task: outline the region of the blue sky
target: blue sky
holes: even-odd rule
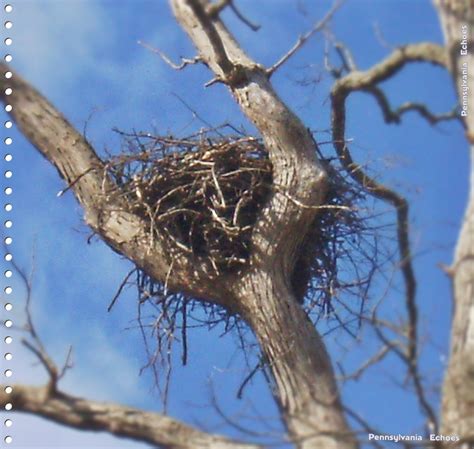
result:
[[[182,73],[171,70],[154,54],[136,43],[140,39],[174,58],[194,56],[192,45],[175,22],[166,1],[122,0],[16,0],[12,15],[13,67],[41,91],[82,131],[87,121],[87,137],[99,152],[117,149],[120,142],[111,129],[172,131],[181,135],[201,125],[175,96],[181,97],[207,121],[216,125],[228,121],[252,130],[223,86],[202,87],[213,76],[203,67],[191,67]],[[87,230],[81,221],[81,211],[71,194],[55,196],[65,186],[51,166],[14,130],[8,133],[14,138],[13,217],[14,258],[28,271],[34,263],[34,318],[48,348],[60,364],[70,344],[74,347],[75,365],[61,385],[65,391],[88,398],[118,402],[160,411],[159,394],[153,389],[150,373],[138,374],[146,359],[138,332],[129,330],[137,313],[133,294],[122,297],[110,314],[106,308],[130,265],[98,241],[87,246]],[[411,201],[412,240],[418,279],[424,366],[428,375],[439,378],[446,357],[449,331],[450,295],[448,282],[436,264],[449,263],[464,207],[468,183],[468,163],[466,147],[459,124],[443,124],[433,129],[415,115],[407,115],[402,125],[386,127],[372,99],[358,93],[349,100],[347,137],[354,139],[353,149],[356,160],[369,163],[382,180],[406,195]],[[247,372],[233,336],[220,337],[221,329],[211,331],[197,330],[190,338],[189,367],[174,366],[169,414],[217,432],[238,436],[236,430],[226,426],[210,407],[212,389],[229,416],[253,415],[253,405],[279,431],[273,403],[262,377],[255,380],[242,402],[233,398]],[[389,53],[373,31],[378,27],[389,46],[424,40],[442,42],[437,18],[429,0],[353,0],[344,5],[333,22],[336,36],[350,45],[360,68],[367,68]],[[258,2],[238,0],[239,7],[263,28],[255,35],[227,12],[224,16],[242,44],[257,61],[269,65],[278,59],[329,7],[329,2],[279,0]],[[412,398],[396,385],[404,373],[392,357],[369,372],[366,379],[344,387],[345,400],[365,417],[386,431],[408,433],[419,429],[420,417]],[[332,80],[323,73],[322,36],[315,36],[274,78],[275,88],[310,128],[321,130],[329,128],[328,94]],[[72,431],[34,417],[14,414],[13,447],[45,447],[136,448],[147,446],[103,435]],[[456,101],[450,79],[442,70],[421,65],[410,67],[383,86],[394,105],[409,100],[426,102],[434,112],[450,110]],[[343,358],[354,367],[377,349],[369,330],[361,332],[360,341],[345,342],[346,351],[328,337],[328,344],[335,359]],[[14,383],[43,383],[46,376],[17,342],[14,347]],[[384,313],[396,318],[403,298],[397,273],[394,288],[385,300]],[[17,277],[11,282],[15,288],[15,320],[21,324],[22,290]],[[323,78],[303,88],[298,81],[319,78]],[[259,425],[252,426],[261,431],[268,430]]]

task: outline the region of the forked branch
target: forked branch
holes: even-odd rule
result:
[[[462,124],[463,124],[462,118],[459,113],[457,104],[450,112],[439,114],[433,113],[425,104],[414,102],[406,102],[402,104],[395,109],[392,108],[384,92],[378,87],[374,86],[366,91],[372,94],[375,98],[382,112],[384,119],[387,124],[393,123],[397,124],[401,123],[402,116],[408,112],[416,112],[432,126],[444,121],[457,120]]]
[[[328,24],[336,12],[342,4],[343,0],[337,0],[331,8],[321,20],[314,24],[314,26],[307,32],[299,37],[295,44],[275,63],[270,67],[266,71],[269,77],[274,73],[284,64],[296,53],[300,50],[309,39],[318,32],[322,31]]]
[[[358,445],[345,419],[328,353],[321,338],[296,300],[290,279],[299,249],[327,192],[327,173],[317,155],[316,144],[307,128],[279,97],[270,82],[267,71],[244,52],[220,19],[212,19],[206,14],[201,2],[194,0],[171,0],[174,14],[192,40],[199,53],[216,77],[224,80],[234,98],[246,116],[257,128],[261,135],[272,164],[274,188],[253,229],[251,266],[235,283],[233,289],[236,307],[255,333],[272,374],[281,417],[288,428],[291,440],[301,449],[320,447],[328,449],[354,449]],[[233,66],[232,73],[240,75],[230,77],[222,63],[225,55]]]
[[[400,256],[400,265],[405,285],[405,302],[408,319],[406,334],[407,346],[406,353],[400,354],[408,369],[409,374],[413,381],[420,405],[427,417],[431,429],[437,429],[437,422],[435,414],[426,398],[418,368],[418,311],[416,301],[416,282],[412,262],[409,234],[408,202],[395,191],[371,178],[353,159],[345,139],[346,110],[345,105],[347,97],[354,92],[359,91],[380,94],[377,85],[393,76],[403,68],[409,62],[427,62],[444,67],[448,67],[448,56],[444,48],[430,43],[420,43],[406,46],[395,50],[386,59],[365,71],[353,71],[336,81],[331,93],[332,109],[332,128],[334,145],[339,158],[349,175],[373,196],[392,205],[396,209],[397,219],[397,237]],[[385,337],[383,342],[387,344]]]

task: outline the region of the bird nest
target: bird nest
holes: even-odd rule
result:
[[[125,196],[125,203],[131,212],[139,216],[149,224],[151,237],[158,234],[168,242],[170,252],[179,252],[208,261],[217,273],[238,268],[245,264],[249,256],[252,230],[258,215],[268,196],[272,183],[272,168],[266,151],[260,140],[252,137],[224,137],[211,139],[202,135],[186,139],[177,139],[146,134],[127,138],[125,152],[110,159],[107,165],[120,188],[120,194]]]
[[[148,223],[150,240],[158,235],[167,242],[169,254],[179,254],[189,257],[199,257],[199,263],[207,264],[215,275],[245,267],[251,253],[251,240],[253,228],[272,188],[272,166],[262,141],[254,137],[233,136],[204,132],[184,139],[148,134],[121,134],[123,139],[123,153],[111,157],[106,165],[118,186],[127,208]],[[353,280],[343,273],[358,272],[361,261],[357,261],[354,255],[363,252],[363,240],[374,232],[366,229],[358,204],[364,200],[365,193],[359,186],[343,176],[343,171],[330,159],[320,154],[320,159],[328,172],[330,183],[324,204],[320,205],[310,230],[300,249],[291,279],[295,295],[300,302],[311,295],[313,303],[330,307],[335,288],[344,289],[344,284],[353,285]],[[159,285],[151,291],[163,291]],[[347,264],[352,264],[353,268],[348,270]],[[156,284],[152,278],[149,283]]]

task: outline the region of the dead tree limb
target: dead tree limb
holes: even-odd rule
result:
[[[183,423],[168,416],[111,403],[103,403],[71,396],[59,391],[52,393],[48,387],[38,387],[19,385],[14,385],[11,395],[4,392],[6,387],[2,384],[0,394],[0,404],[12,403],[14,411],[29,413],[75,429],[82,430],[107,432],[118,437],[130,439],[169,449],[257,449],[263,447],[258,445],[241,443],[215,434],[204,432]]]
[[[363,168],[354,161],[345,140],[346,100],[351,93],[358,91],[368,92],[374,94],[378,84],[393,76],[407,64],[413,62],[427,62],[444,67],[448,67],[448,55],[444,48],[430,43],[422,43],[408,45],[394,50],[389,56],[379,63],[365,71],[354,70],[336,81],[331,91],[332,113],[332,129],[334,146],[341,162],[349,175],[373,196],[392,205],[396,209],[397,219],[397,237],[400,256],[400,266],[405,284],[405,302],[408,320],[406,334],[407,347],[405,352],[399,354],[407,365],[408,371],[413,382],[420,405],[428,420],[428,427],[433,431],[437,430],[438,422],[435,412],[426,397],[418,367],[418,310],[416,302],[416,280],[412,264],[412,257],[410,248],[408,202],[401,195],[367,175]],[[380,338],[386,340],[382,333],[376,329]]]
[[[12,404],[12,411],[29,413],[72,428],[93,431],[107,432],[118,437],[144,442],[168,449],[222,449],[257,449],[263,446],[248,444],[196,429],[166,415],[132,408],[114,403],[104,403],[71,396],[61,391],[58,384],[68,369],[72,368],[70,348],[62,368],[57,365],[49,354],[36,328],[31,310],[32,292],[32,281],[16,263],[12,263],[26,290],[25,307],[26,323],[23,330],[26,335],[22,340],[23,345],[31,352],[45,370],[49,379],[45,386],[38,387],[19,385],[0,385],[0,403],[4,408],[7,403]]]

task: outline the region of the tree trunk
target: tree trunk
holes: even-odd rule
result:
[[[451,72],[460,103],[470,149],[471,165],[471,186],[466,210],[453,261],[453,280],[454,310],[452,323],[450,359],[443,387],[441,426],[441,432],[446,435],[458,435],[461,439],[461,447],[468,447],[474,440],[474,89],[474,51],[473,46],[474,6],[471,0],[435,0],[442,25],[445,41],[451,56]]]
[[[266,69],[250,59],[241,48],[218,17],[213,17],[205,11],[210,3],[204,0],[170,0],[174,14],[198,50],[200,57],[213,72],[217,80],[226,84],[247,118],[257,127],[263,139],[273,167],[273,190],[271,198],[261,213],[253,232],[250,268],[240,279],[235,279],[232,289],[237,311],[245,318],[257,337],[275,383],[275,394],[282,418],[288,428],[293,442],[301,449],[356,449],[357,444],[344,416],[330,360],[319,335],[296,300],[292,290],[290,280],[298,251],[316,213],[317,208],[324,200],[327,188],[327,176],[317,156],[315,144],[310,133],[300,120],[280,99],[270,83]]]
[[[242,313],[258,338],[261,349],[270,368],[275,384],[274,392],[282,418],[287,426],[293,442],[301,449],[348,449],[358,446],[344,418],[330,358],[320,336],[307,316],[296,300],[284,277],[278,271],[274,270],[269,272],[259,271],[245,277],[238,286],[238,295],[245,308]]]

